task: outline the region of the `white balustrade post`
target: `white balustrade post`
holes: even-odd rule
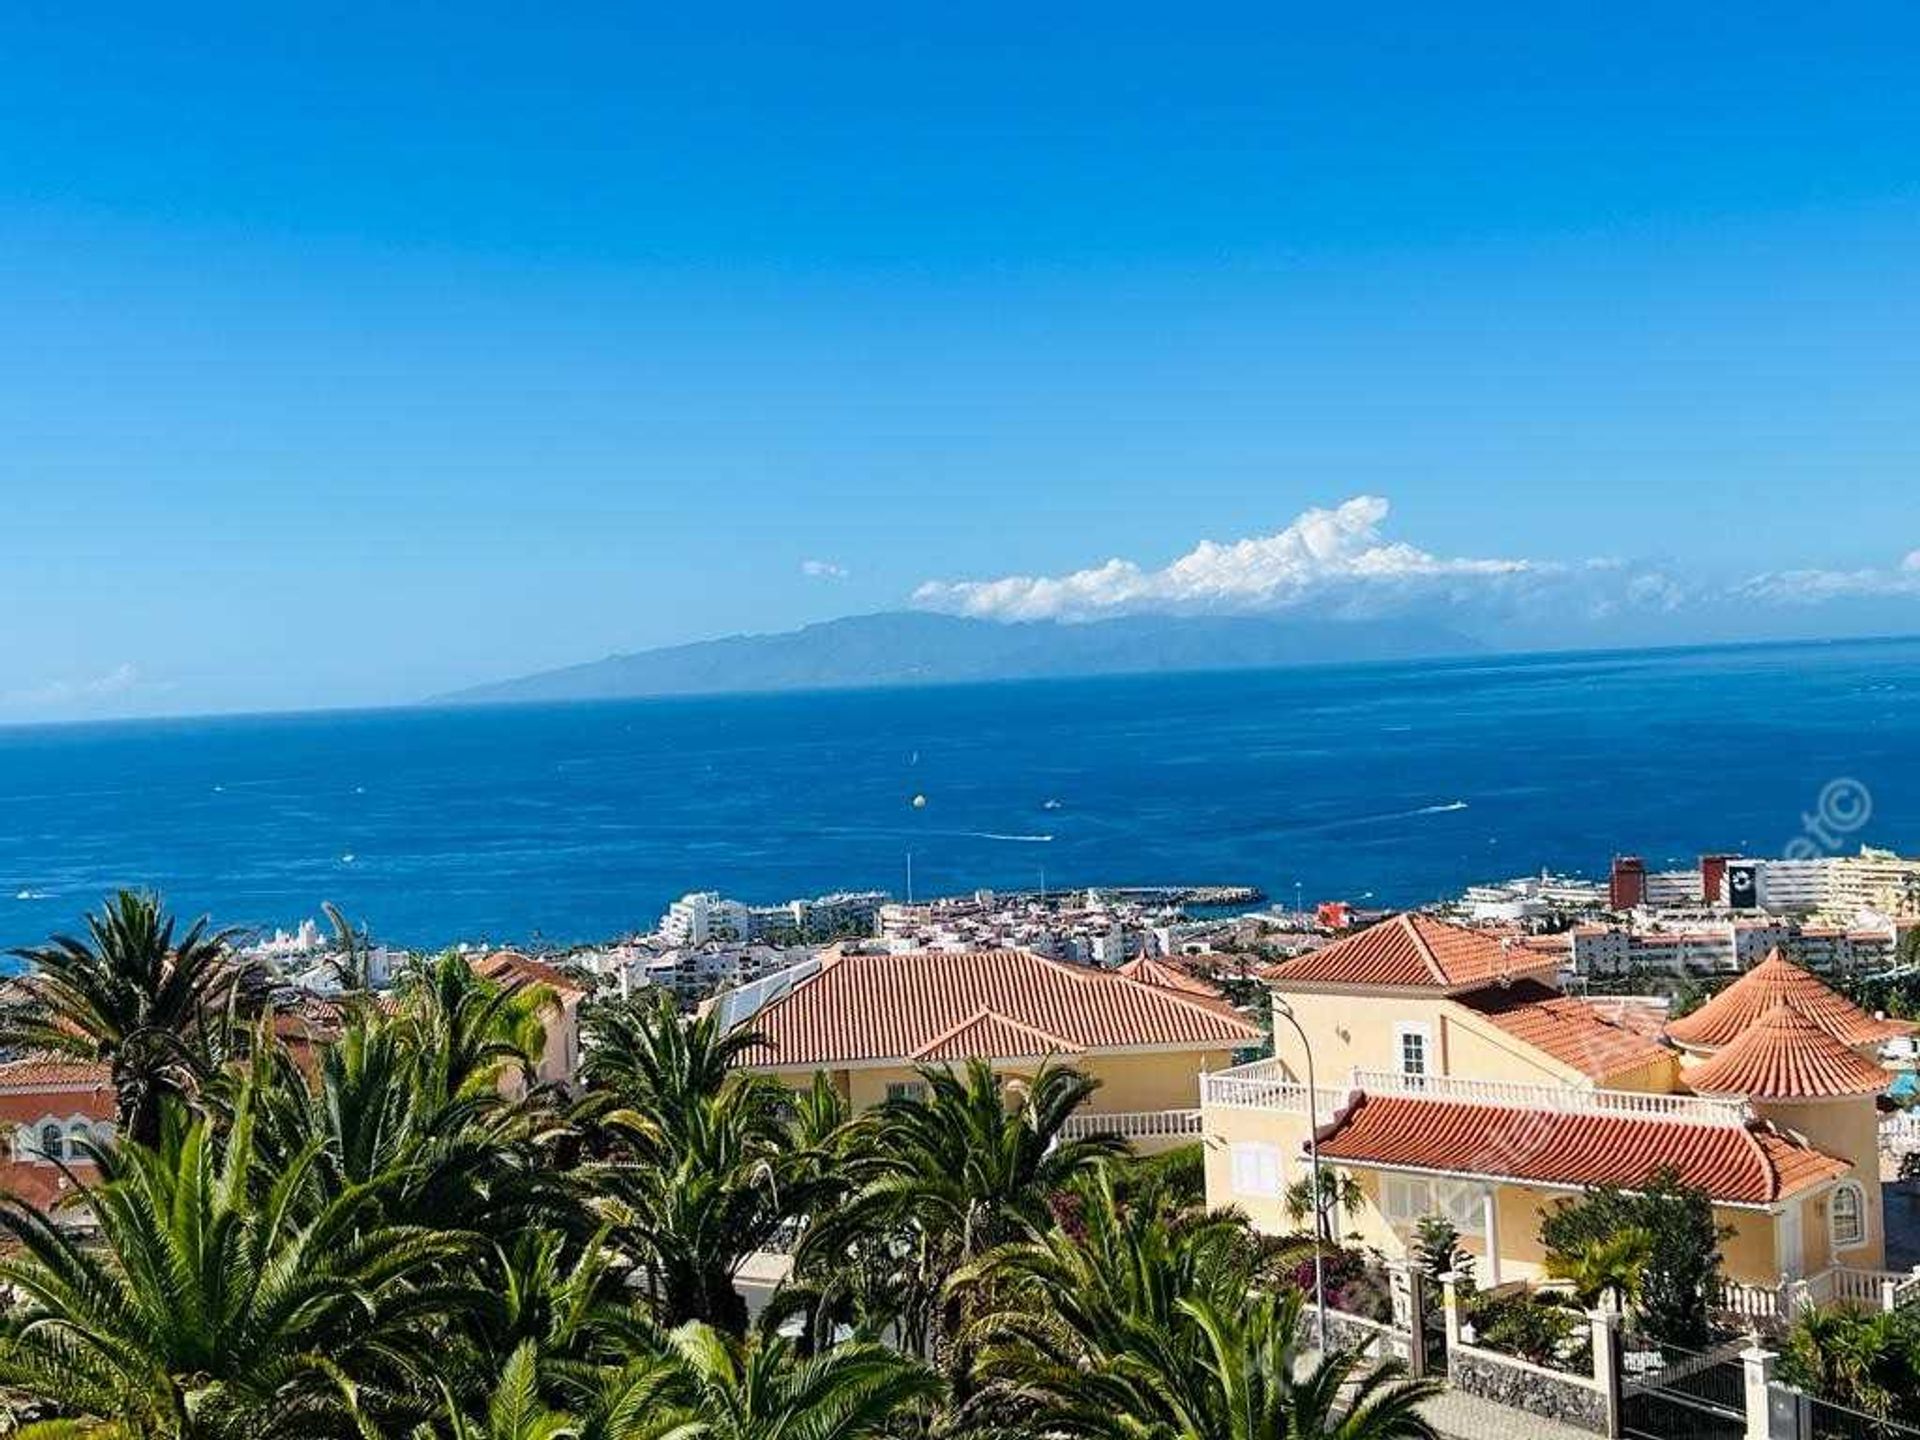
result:
[[[1427,1374],[1426,1336],[1424,1315],[1427,1275],[1418,1265],[1406,1260],[1387,1261],[1394,1327],[1406,1334],[1406,1358],[1410,1375],[1416,1379]]]
[[[1624,1430],[1623,1414],[1624,1410],[1623,1373],[1620,1333],[1621,1315],[1609,1304],[1590,1312],[1593,1377],[1604,1401],[1603,1434],[1610,1440],[1620,1440]]]
[[[1739,1355],[1743,1365],[1744,1387],[1745,1440],[1795,1440],[1797,1425],[1797,1405],[1792,1395],[1782,1390],[1776,1393],[1775,1374],[1778,1358],[1776,1354],[1761,1347],[1757,1334],[1750,1336],[1751,1345]]]
[[[1459,1273],[1449,1270],[1439,1277],[1442,1288],[1442,1301],[1444,1333],[1451,1365],[1451,1358],[1462,1342],[1462,1307],[1461,1282],[1463,1278]]]

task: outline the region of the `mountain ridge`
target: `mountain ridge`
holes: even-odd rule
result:
[[[735,635],[621,654],[459,689],[432,697],[428,703],[474,705],[897,686],[1229,669],[1262,669],[1345,661],[1402,660],[1483,653],[1485,645],[1453,628],[1414,619],[1359,620],[1202,616],[1137,616],[1070,624],[1051,621],[1008,623],[917,611],[885,611],[813,623],[790,631]]]

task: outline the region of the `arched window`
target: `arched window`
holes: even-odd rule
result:
[[[92,1128],[90,1123],[82,1118],[69,1122],[67,1133],[67,1159],[72,1160],[84,1160],[91,1159],[83,1147],[84,1143],[92,1139]]]
[[[40,1125],[38,1151],[40,1158],[50,1161],[62,1158],[64,1146],[64,1132],[59,1122],[49,1121]]]
[[[1841,1183],[1834,1192],[1830,1204],[1829,1215],[1832,1243],[1837,1248],[1857,1246],[1866,1241],[1865,1196],[1863,1188],[1859,1183],[1850,1180]]]

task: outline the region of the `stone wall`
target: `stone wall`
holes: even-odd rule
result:
[[[1392,1359],[1409,1360],[1410,1348],[1407,1334],[1390,1325],[1330,1308],[1327,1317],[1328,1340],[1331,1347],[1358,1351],[1367,1360]],[[1317,1337],[1315,1311],[1310,1302],[1302,1311],[1299,1332],[1299,1343],[1310,1350],[1315,1344]]]
[[[1447,1360],[1448,1381],[1458,1390],[1505,1406],[1600,1433],[1606,1432],[1606,1397],[1593,1380],[1552,1371],[1499,1353],[1457,1343],[1449,1352]]]

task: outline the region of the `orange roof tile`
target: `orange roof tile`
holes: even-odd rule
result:
[[[1298,982],[1346,987],[1385,987],[1454,990],[1486,984],[1504,977],[1537,972],[1555,964],[1555,960],[1478,929],[1446,922],[1415,912],[1406,912],[1304,955],[1284,961],[1263,972],[1268,980],[1286,983]]]
[[[1534,1110],[1406,1096],[1363,1096],[1338,1120],[1319,1145],[1321,1158],[1363,1166],[1481,1176],[1510,1182],[1568,1188],[1611,1185],[1632,1189],[1667,1167],[1723,1204],[1759,1206],[1849,1173],[1848,1163],[1791,1140],[1766,1126],[1700,1123],[1657,1117]]]
[[[494,952],[473,962],[473,969],[490,980],[545,986],[564,996],[586,994],[585,987],[557,967],[515,951],[504,950]]]
[[[1074,1054],[1082,1048],[1072,1041],[991,1011],[982,1011],[930,1040],[910,1057],[915,1063],[944,1063],[976,1057],[1008,1059]]]
[[[757,1012],[750,1023],[766,1040],[754,1062],[789,1067],[964,1058],[970,1053],[993,1059],[1142,1047],[1230,1050],[1261,1038],[1257,1026],[1199,997],[1134,980],[1115,972],[1074,967],[1014,949],[982,952],[921,952],[879,955],[827,955],[818,972]],[[967,1046],[1014,1046],[1010,1055]]]
[[[105,1063],[86,1061],[54,1056],[26,1056],[0,1063],[0,1091],[19,1090],[89,1090],[111,1085],[111,1067]]]
[[[1688,1048],[1713,1049],[1730,1044],[1782,1001],[1847,1045],[1870,1046],[1914,1031],[1909,1023],[1878,1019],[1832,990],[1809,972],[1785,959],[1778,949],[1692,1013],[1668,1022],[1667,1035]]]
[[[1733,1095],[1767,1099],[1824,1098],[1877,1094],[1892,1084],[1891,1074],[1859,1054],[1782,998],[1752,1027],[1684,1075],[1687,1085],[1697,1093]]]
[[[1141,957],[1118,967],[1118,973],[1146,984],[1163,986],[1178,992],[1185,998],[1210,1006],[1230,1016],[1238,1017],[1239,1011],[1216,984],[1187,968],[1191,961]],[[1231,963],[1245,963],[1227,955],[1211,955],[1203,958],[1223,967]]]
[[[1459,1002],[1482,1016],[1502,1031],[1599,1081],[1641,1068],[1673,1054],[1655,1040],[1607,1020],[1583,1000],[1568,996],[1534,979],[1524,979],[1505,986],[1490,986],[1460,997]]]
[[[1655,1040],[1663,1036],[1670,1006],[1664,998],[1644,996],[1584,996],[1581,1000],[1608,1023]]]

